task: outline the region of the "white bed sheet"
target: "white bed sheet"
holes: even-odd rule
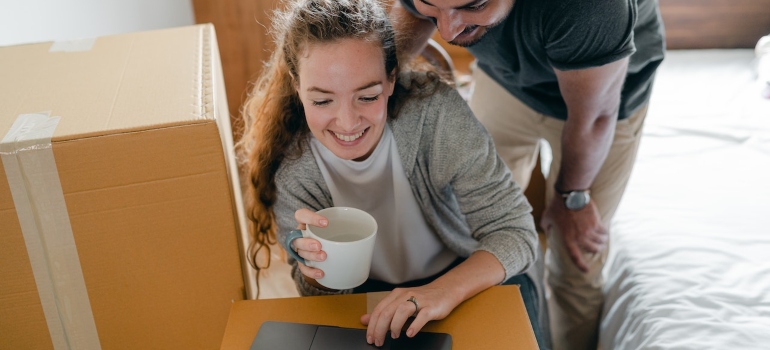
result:
[[[605,303],[600,340],[603,349],[770,349],[770,100],[761,96],[764,85],[756,80],[754,50],[695,50],[691,51],[670,51],[658,72],[635,168],[612,226],[612,243],[605,274]]]

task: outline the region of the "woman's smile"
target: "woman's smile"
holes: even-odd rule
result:
[[[345,134],[339,133],[332,131],[330,132],[339,140],[337,141],[346,142],[351,142],[356,141],[366,133],[369,129],[368,126],[367,128],[357,133],[353,134]]]

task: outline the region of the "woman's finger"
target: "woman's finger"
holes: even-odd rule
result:
[[[311,225],[321,227],[326,227],[328,224],[328,220],[323,216],[317,213],[306,208],[296,210],[295,215],[295,219],[298,223],[298,229],[305,229],[307,225]]]
[[[325,252],[326,251],[313,252],[302,250],[298,250],[297,253],[298,255],[307,261],[311,261],[318,262],[325,261],[327,256]]]
[[[407,329],[406,332],[407,337],[411,338],[415,336],[423,327],[426,323],[432,320],[432,316],[429,308],[421,308],[418,312],[414,319]]]
[[[399,317],[399,332],[408,318],[414,311],[413,303],[405,301],[414,293],[414,289],[396,288],[384,298],[380,301],[370,314],[362,316],[361,320],[363,324],[367,325],[367,342],[379,346],[383,345],[387,332],[391,331],[394,318]],[[398,312],[398,308],[407,302],[412,309],[404,311],[405,316],[395,316]]]
[[[309,252],[319,252],[322,248],[321,244],[318,240],[311,238],[296,238],[292,243],[292,247],[296,252],[301,250]]]
[[[322,246],[317,240],[310,238],[298,238],[292,243],[293,247],[299,256],[309,261],[314,261],[318,262],[325,261],[327,256],[325,251],[321,250]]]
[[[371,314],[365,314],[361,316],[360,321],[363,325],[368,326],[371,316]]]
[[[315,268],[309,267],[305,265],[298,262],[298,267],[303,275],[316,280],[321,278],[324,276],[324,272],[322,270]]]
[[[312,252],[303,250],[298,250],[297,253],[298,255],[307,261],[311,261],[318,262],[325,261],[327,256],[325,251]]]
[[[407,300],[405,300],[397,305],[397,309],[390,323],[390,328],[391,336],[394,340],[400,336],[403,327],[406,323],[408,319],[411,315],[415,314],[415,304]]]
[[[396,288],[382,300],[378,304],[374,309],[369,317],[367,328],[367,342],[380,347],[384,342],[386,332],[389,330],[394,311],[393,306],[397,296],[401,294],[403,290]]]
[[[376,346],[382,346],[385,340],[390,329],[392,319],[393,319],[398,307],[392,304],[380,313],[376,324],[374,330],[374,337]]]

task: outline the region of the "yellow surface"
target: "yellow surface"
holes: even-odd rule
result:
[[[423,330],[428,331],[449,333],[453,339],[453,349],[483,349],[487,350],[504,349],[537,349],[536,339],[532,330],[518,286],[495,286],[470,299],[459,306],[444,320],[430,322]],[[349,295],[252,300],[235,302],[232,307],[221,349],[248,349],[263,322],[268,321],[279,321],[305,323],[357,328],[365,328],[358,320],[367,310],[367,296],[363,294]]]

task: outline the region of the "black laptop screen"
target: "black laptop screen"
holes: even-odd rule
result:
[[[383,350],[452,350],[452,340],[450,335],[443,333],[421,332],[411,339],[402,334],[398,339],[393,339],[388,336],[383,347],[377,347],[366,343],[366,330],[362,329],[337,327],[285,322],[266,321],[261,326],[249,350],[337,350],[341,349],[350,350],[370,350],[374,349]]]

